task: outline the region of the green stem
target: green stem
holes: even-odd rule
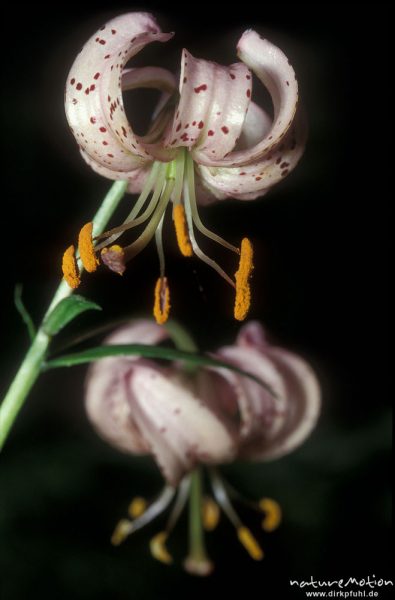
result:
[[[198,352],[198,348],[194,340],[188,331],[176,321],[170,320],[165,324],[165,328],[168,332],[170,337],[174,343],[177,349],[185,352],[189,352],[194,353]]]
[[[40,373],[51,338],[43,329],[41,325],[25,357],[20,366],[0,407],[0,450],[4,444],[15,420],[25,401],[27,396]],[[126,191],[127,181],[117,181],[110,188],[93,220],[93,235],[95,236],[103,232],[108,222]],[[56,291],[44,317],[45,318],[61,300],[72,294],[72,290],[63,279]]]

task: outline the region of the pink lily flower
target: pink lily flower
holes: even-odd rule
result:
[[[245,31],[238,43],[237,52],[241,61],[227,67],[194,57],[183,49],[179,81],[168,71],[159,67],[125,68],[126,63],[150,42],[167,42],[174,34],[162,32],[153,17],[146,13],[130,13],[115,18],[102,27],[85,45],[73,64],[67,81],[65,99],[66,115],[83,157],[96,172],[110,179],[127,180],[129,192],[140,194],[124,224],[100,235],[94,252],[101,251],[101,259],[112,270],[123,274],[126,262],[136,256],[155,235],[160,261],[160,276],[156,288],[155,316],[159,324],[165,322],[170,308],[168,284],[165,275],[162,229],[167,205],[172,202],[172,214],[180,249],[184,256],[196,255],[213,268],[236,290],[235,318],[243,320],[247,314],[250,301],[249,277],[252,269],[252,245],[245,237],[240,248],[224,240],[205,226],[200,219],[198,205],[229,198],[251,200],[263,195],[295,167],[304,150],[306,128],[298,106],[298,87],[294,71],[283,52],[252,30]],[[145,136],[136,135],[125,113],[122,92],[137,88],[156,88],[163,93],[153,116],[150,129]],[[240,267],[233,279],[202,250],[195,236],[196,230],[240,256]],[[252,79],[253,73],[272,95],[274,118],[252,101]],[[133,243],[122,247],[114,243],[125,231],[144,223],[146,228]],[[73,269],[64,268],[65,278],[73,288],[80,282]],[[97,259],[92,258],[93,246],[86,267],[88,271],[96,270]],[[69,249],[66,262],[69,268],[73,250]]]
[[[240,541],[254,559],[260,560],[264,554],[253,535],[241,522],[230,501],[226,486],[213,466],[241,459],[256,461],[272,460],[291,452],[305,440],[316,424],[320,407],[320,390],[315,374],[305,361],[291,352],[269,344],[258,322],[250,322],[242,327],[234,345],[220,348],[214,356],[253,375],[266,385],[226,368],[203,368],[188,376],[178,362],[165,367],[144,358],[128,357],[103,359],[91,366],[86,387],[86,407],[89,418],[101,437],[121,451],[133,454],[152,454],[167,483],[163,493],[142,514],[132,510],[131,515],[137,519],[120,521],[113,537],[113,543],[118,544],[129,534],[144,525],[170,504],[179,485],[178,497],[175,504],[175,516],[171,517],[166,531],[155,537],[151,550],[156,558],[170,563],[165,541],[190,493],[191,475],[200,465],[208,466],[215,498],[235,527]],[[166,329],[146,320],[141,320],[118,330],[106,340],[107,344],[143,343],[156,345],[169,337]],[[258,507],[265,513],[264,529],[271,531],[280,519],[280,508],[274,500],[266,498]],[[190,571],[209,566],[207,562],[197,568],[193,560],[188,562]],[[208,526],[213,521],[209,515]]]

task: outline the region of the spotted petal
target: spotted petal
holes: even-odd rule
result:
[[[82,150],[94,161],[103,167],[108,169],[127,173],[142,167],[154,157],[169,160],[169,154],[159,145],[147,144],[140,137],[135,135],[126,117],[122,96],[122,77],[125,64],[146,45],[154,41],[166,42],[174,35],[162,33],[151,15],[147,13],[129,13],[113,19],[101,28],[85,45],[72,66],[66,86],[65,104],[68,121],[76,139]],[[157,71],[153,76],[153,81],[164,79]],[[147,82],[146,72],[141,77]]]
[[[254,31],[248,30],[243,34],[238,43],[238,56],[255,74],[267,89],[271,95],[274,111],[274,118],[271,128],[261,140],[250,148],[241,150],[236,150],[220,160],[213,158],[209,160],[200,160],[202,164],[213,166],[241,166],[258,161],[263,158],[275,148],[283,139],[292,125],[298,102],[298,86],[294,71],[287,58],[283,52],[267,40],[263,39]]]
[[[199,462],[214,464],[231,460],[235,453],[234,440],[224,425],[213,412],[209,410],[198,396],[189,390],[186,383],[174,377],[169,377],[169,372],[161,373],[159,369],[145,366],[131,370],[128,382],[129,402],[131,413],[144,439],[149,444],[151,451],[168,482],[175,486],[185,473],[189,471]]]
[[[117,180],[128,181],[128,191],[135,194],[140,193],[149,174],[151,167],[151,163],[145,166],[126,172],[120,171],[106,167],[94,160],[84,151],[80,150],[82,156],[86,163],[91,167],[93,171],[102,176],[112,180]]]
[[[225,199],[229,197],[242,200],[250,200],[262,196],[292,171],[299,161],[304,151],[307,130],[305,118],[302,112],[299,108],[292,125],[279,144],[259,160],[240,167],[208,167],[200,165],[196,167],[203,186],[217,199]],[[264,130],[267,124],[267,116],[261,110],[261,115],[255,108],[253,119],[257,130]],[[251,137],[252,128],[247,117],[246,122],[247,126],[242,130],[246,143]]]
[[[180,81],[180,99],[172,126],[165,141],[168,146],[173,147],[184,146],[192,150],[194,159],[198,162],[210,161],[212,157],[221,159],[233,149],[240,135],[250,100],[252,76],[249,70],[243,63],[237,63],[227,67],[222,66],[215,63],[195,58],[184,49],[182,59]]]
[[[153,88],[163,91],[152,118],[157,117],[162,112],[166,116],[165,106],[167,101],[176,88],[176,80],[172,73],[164,69],[156,67],[144,67],[136,69],[124,69],[122,76],[122,87],[123,91],[139,88]],[[151,163],[146,163],[142,166],[127,172],[115,169],[114,166],[104,166],[97,161],[97,153],[93,159],[87,152],[80,148],[81,155],[90,167],[97,173],[109,179],[118,180],[129,180],[128,189],[129,193],[140,193],[151,168]],[[144,136],[146,147],[153,148],[152,144],[147,143],[148,136]],[[154,147],[156,151],[156,144]]]

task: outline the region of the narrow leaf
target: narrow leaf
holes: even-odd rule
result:
[[[139,344],[127,344],[123,345],[107,345],[94,347],[80,352],[66,355],[50,360],[45,363],[44,368],[48,369],[62,367],[68,367],[92,362],[106,357],[123,356],[138,356],[172,361],[178,360],[199,366],[208,366],[228,369],[250,378],[269,391],[270,394],[276,397],[275,393],[269,385],[254,375],[231,364],[208,356],[179,350],[172,348]]]
[[[97,304],[88,300],[82,296],[74,295],[63,299],[59,302],[45,320],[43,328],[46,333],[51,336],[56,334],[81,313],[90,310],[101,310],[101,307]]]
[[[27,328],[30,339],[32,342],[36,334],[36,329],[32,319],[24,304],[22,300],[22,293],[23,287],[20,283],[15,286],[14,295],[14,303],[17,310],[21,316]]]

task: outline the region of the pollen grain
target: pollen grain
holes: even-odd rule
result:
[[[88,221],[82,228],[79,233],[78,246],[80,257],[84,267],[89,273],[95,272],[99,263],[96,257],[92,240],[92,235],[93,223]]]
[[[75,249],[73,245],[70,245],[66,250],[63,255],[62,262],[62,270],[64,278],[70,288],[75,289],[79,286],[81,281],[79,275],[77,263],[75,257]]]
[[[242,321],[246,318],[250,307],[251,299],[251,294],[249,281],[253,267],[253,248],[249,238],[243,238],[240,250],[240,259],[238,271],[235,273],[236,293],[234,311],[235,320]]]
[[[184,257],[190,257],[193,255],[193,251],[188,232],[184,206],[181,204],[175,204],[173,211],[173,217],[177,240],[180,251]]]

